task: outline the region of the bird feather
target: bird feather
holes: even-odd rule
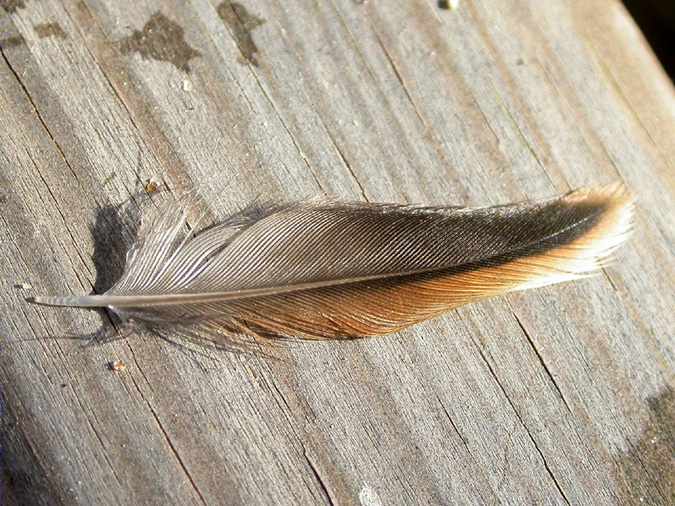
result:
[[[252,222],[227,221],[194,235],[185,233],[186,214],[176,204],[144,218],[136,241],[128,253],[125,270],[116,284],[102,295],[35,297],[32,302],[55,306],[107,307],[123,319],[132,319],[154,326],[197,326],[218,337],[233,332],[299,337],[308,339],[351,338],[392,333],[459,306],[491,296],[576,279],[600,270],[630,232],[635,200],[622,184],[616,184],[600,188],[580,189],[549,200],[481,208],[437,207],[360,203],[318,202],[300,203],[274,209]]]

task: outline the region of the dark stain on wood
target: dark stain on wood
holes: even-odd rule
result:
[[[622,498],[621,503],[632,504],[675,504],[675,476],[673,464],[675,453],[675,392],[669,386],[658,395],[647,400],[649,411],[649,418],[642,433],[637,441],[629,445],[630,450],[617,461],[617,476]],[[658,487],[649,486],[650,483],[657,483]]]
[[[438,0],[437,4],[438,8],[446,10],[448,10],[450,9],[450,5],[448,0]]]
[[[14,47],[16,47],[25,43],[24,39],[20,36],[13,36],[5,39],[0,39],[0,49],[4,49]]]
[[[136,30],[128,37],[119,42],[121,51],[126,54],[137,52],[144,58],[172,63],[177,68],[187,73],[191,71],[189,61],[194,58],[201,56],[200,52],[192,48],[185,40],[183,28],[166,17],[160,12],[156,12],[140,31]]]
[[[45,23],[34,25],[35,32],[40,39],[51,37],[62,39],[66,39],[67,35],[66,34],[58,23],[52,22],[50,23]],[[16,36],[8,37],[4,39],[0,39],[0,49],[3,49],[15,47],[26,44],[25,40],[19,35]]]
[[[258,48],[253,40],[251,31],[265,23],[265,20],[249,13],[246,7],[237,2],[233,2],[226,0],[218,4],[217,11],[218,15],[229,28],[243,57],[250,63],[255,66],[260,65],[257,58]]]
[[[16,12],[20,8],[25,8],[25,0],[0,0],[0,6],[8,13],[12,13]]]
[[[40,39],[51,37],[62,39],[66,39],[67,35],[66,34],[58,23],[54,22],[46,23],[39,24],[34,26],[34,30]]]

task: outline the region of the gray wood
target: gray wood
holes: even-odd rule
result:
[[[441,9],[436,1],[212,1],[1,0],[0,7],[0,450],[2,498],[9,504],[524,504],[668,504],[674,500],[674,369],[675,101],[672,87],[621,4],[615,0],[531,2],[463,1],[456,10]],[[86,293],[107,288],[123,265],[140,206],[167,193],[192,197],[191,216],[225,217],[257,199],[296,199],[321,194],[374,201],[485,205],[553,195],[577,186],[603,183],[622,178],[640,196],[635,238],[619,253],[619,261],[597,278],[502,297],[462,308],[394,336],[348,343],[295,343],[274,348],[269,356],[195,352],[146,335],[90,346],[66,336],[87,334],[112,323],[98,312],[30,306],[23,298],[35,294]],[[149,196],[142,188],[151,177],[162,191]],[[117,359],[127,367],[115,373],[106,364]]]

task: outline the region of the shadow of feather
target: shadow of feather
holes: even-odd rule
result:
[[[93,293],[102,294],[112,287],[115,282],[121,277],[124,270],[126,259],[126,253],[131,246],[140,225],[140,209],[129,200],[122,204],[115,206],[106,206],[99,209],[94,223],[90,229],[94,243],[94,251],[92,256],[96,271],[96,278]]]
[[[141,211],[137,202],[144,197],[139,191],[121,204],[102,207],[98,209],[94,223],[89,228],[92,235],[94,246],[92,257],[96,273],[96,278],[91,294],[102,294],[111,288],[124,271],[127,250],[131,247],[139,228]],[[105,308],[91,308],[101,315],[101,327],[93,332],[85,334],[67,334],[56,336],[40,336],[39,339],[68,339],[82,341],[85,347],[94,344],[99,344],[125,338],[129,335],[118,318]]]

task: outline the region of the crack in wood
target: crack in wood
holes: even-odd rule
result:
[[[326,484],[318,471],[318,470],[313,462],[309,457],[303,446],[303,455],[320,487],[325,499],[330,506],[335,506],[336,504],[333,500]]]
[[[377,42],[382,51],[385,56],[392,71],[402,88],[407,99],[421,123],[427,130],[428,126],[427,123],[418,108],[410,93],[410,92],[390,52],[386,47],[382,40],[380,35],[377,30],[373,30],[374,35]]]
[[[302,455],[309,465],[314,477],[327,501],[332,506],[336,504],[333,500],[326,484],[322,478],[312,460],[309,458],[306,446],[295,428],[296,424],[292,417],[292,410],[288,402],[274,380],[263,375],[262,378],[264,382],[270,390],[276,392],[275,400],[287,422],[289,428],[301,450]],[[314,491],[308,487],[310,493],[314,496]],[[268,365],[267,371],[271,372]],[[281,404],[279,401],[281,398]]]
[[[332,134],[330,130],[324,122],[320,115],[318,117],[329,139],[334,147],[340,158],[343,164],[358,187],[363,199],[367,202],[371,202],[367,195],[363,186],[360,182],[355,173],[351,165],[347,159],[344,153],[336,141]]]
[[[155,421],[165,440],[169,448],[192,487],[199,498],[201,503],[205,506],[208,504],[201,492],[183,460],[178,452],[171,439],[171,438],[163,426],[159,417],[152,405],[146,397],[133,376],[134,375],[129,375],[135,387],[141,398],[146,404],[150,413]],[[129,347],[132,357],[137,369],[145,379],[146,383],[149,384],[148,380],[138,362],[132,347]]]
[[[296,138],[293,134],[283,118],[276,104],[263,85],[255,72],[251,72],[254,78],[258,87],[261,91],[274,112],[280,123],[290,138],[293,145],[321,190],[326,193],[324,188],[315,173],[307,157],[301,148]]]
[[[446,416],[455,432],[462,442],[467,451],[472,454],[466,439],[455,423],[453,419],[442,401],[438,395],[435,395],[436,399],[438,403],[441,407],[445,415]]]
[[[35,103],[28,89],[18,73],[0,47],[0,54],[8,67],[20,86],[33,109],[40,123],[48,135],[50,139],[55,146],[59,153],[77,181],[79,182],[79,179],[71,164],[66,157],[64,152],[60,145],[56,140]]]
[[[480,356],[486,365],[490,373],[497,384],[521,425],[526,432],[529,438],[540,457],[548,475],[552,480],[557,490],[568,505],[571,504],[548,464],[544,455],[537,443],[531,432],[525,423],[510,397],[495,372],[492,366],[485,355],[483,351],[478,344],[474,342]]]
[[[555,379],[530,335],[515,312],[512,311],[512,314],[523,334],[526,338],[530,346],[536,355],[540,364],[543,368],[547,376],[557,393],[559,398],[561,399],[566,409],[570,415],[573,415],[572,410]]]
[[[86,411],[82,402],[77,394],[77,390],[71,386],[71,389],[80,409],[83,414],[86,421],[96,438],[99,442],[101,446],[101,452],[105,461],[108,465],[115,480],[120,488],[123,486],[112,463],[109,458],[106,446],[103,441],[101,436],[94,426]]]

